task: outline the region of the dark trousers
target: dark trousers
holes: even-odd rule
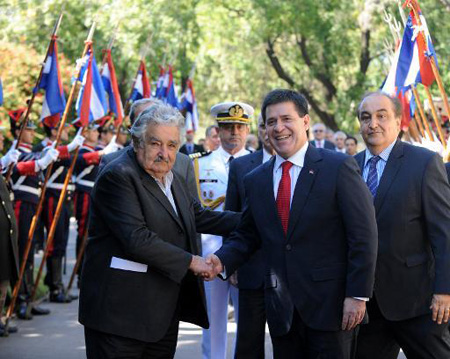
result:
[[[320,359],[324,358],[331,359],[349,359],[353,357],[357,332],[357,329],[350,331],[323,331],[315,330],[306,326],[296,311],[294,311],[294,315],[290,331],[285,335],[277,337],[272,337],[274,358],[279,359]]]
[[[175,354],[178,334],[179,322],[179,310],[177,310],[174,316],[167,332],[162,339],[156,342],[147,342],[106,333],[98,331],[85,327],[85,338],[87,359],[169,359],[173,358]]]
[[[77,257],[84,239],[87,233],[88,225],[89,212],[90,200],[90,193],[80,191],[76,191],[74,197],[74,206],[75,216],[77,223],[76,253]],[[82,257],[78,270],[78,274],[80,275],[82,271],[83,258]]]
[[[14,209],[17,223],[18,233],[19,262],[22,263],[26,246],[27,244],[29,231],[33,217],[36,211],[36,205],[30,202],[19,200],[14,201]],[[33,240],[31,246],[26,262],[24,279],[20,288],[19,302],[26,300],[31,294],[32,287],[34,282],[33,279],[34,257],[34,242]]]
[[[65,256],[69,233],[69,212],[68,207],[66,202],[63,202],[61,213],[56,226],[53,242],[49,248],[49,256],[61,257]],[[47,238],[54,219],[59,197],[49,196],[45,198],[43,212],[44,225],[47,231]]]
[[[239,289],[239,315],[237,329],[237,336],[235,356],[236,359],[246,358],[249,359],[264,359],[265,335],[266,316],[264,294],[264,288],[258,289]]]
[[[398,321],[390,321],[384,318],[381,313],[375,298],[368,302],[369,323],[361,327],[357,342],[357,359],[396,359],[401,347],[408,359],[445,359],[450,358],[450,334],[448,328],[448,324],[443,324],[439,325],[432,321],[431,313],[406,320]]]

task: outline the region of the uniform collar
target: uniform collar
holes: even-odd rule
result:
[[[18,149],[24,151],[22,152],[30,153],[32,150],[32,145],[30,144],[25,143],[21,142]]]
[[[233,155],[224,150],[222,146],[221,146],[216,150],[222,159],[224,163],[228,163],[231,156],[233,156],[233,158],[236,158],[249,154],[249,152],[247,149],[243,148],[239,151]]]

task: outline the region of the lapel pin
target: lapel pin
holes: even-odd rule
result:
[[[310,169],[312,170],[309,170],[309,174],[311,175],[314,175],[314,170]]]

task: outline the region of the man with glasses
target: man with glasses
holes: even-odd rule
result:
[[[331,142],[325,139],[326,132],[326,128],[324,124],[320,123],[316,123],[312,128],[313,133],[314,137],[314,140],[310,142],[314,147],[319,148],[323,148],[331,150],[335,150],[335,145]]]

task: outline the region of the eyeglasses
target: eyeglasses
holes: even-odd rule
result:
[[[312,132],[316,133],[321,132],[325,132],[322,130],[315,130]]]

